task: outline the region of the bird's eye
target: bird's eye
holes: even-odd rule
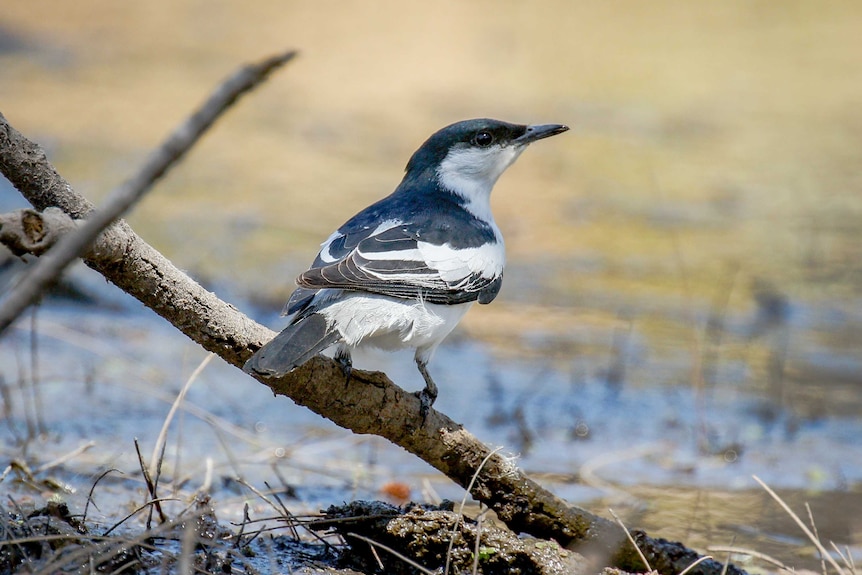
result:
[[[473,140],[475,144],[481,147],[486,147],[491,145],[494,141],[494,137],[489,131],[482,130],[475,135]]]

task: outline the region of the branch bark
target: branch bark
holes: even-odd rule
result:
[[[642,568],[620,528],[614,523],[566,503],[530,479],[508,459],[492,452],[459,424],[432,408],[423,425],[417,398],[394,384],[384,373],[354,370],[348,384],[338,363],[320,355],[283,378],[257,378],[274,391],[352,431],[380,435],[421,458],[467,489],[475,474],[476,478],[470,495],[488,505],[512,530],[555,540],[595,559],[597,565],[611,564],[624,568]],[[122,220],[103,231],[83,254],[85,263],[173,324],[187,336],[238,368],[275,333],[255,322],[196,283],[142,239]],[[38,211],[55,205],[75,220],[92,211],[92,204],[78,194],[51,166],[41,149],[16,131],[0,113],[0,170]],[[664,556],[663,542],[643,536],[640,541],[647,555]],[[692,572],[719,575],[723,566],[713,560],[700,563]],[[662,571],[668,575],[680,572],[674,567]],[[745,573],[731,566],[729,575]]]

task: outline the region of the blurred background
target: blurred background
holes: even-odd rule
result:
[[[395,2],[151,2],[4,0],[0,12],[0,109],[14,127],[43,146],[62,175],[95,203],[136,170],[151,149],[238,65],[291,47],[301,56],[237,105],[128,218],[140,235],[206,286],[275,330],[295,277],[313,258],[321,241],[356,211],[394,190],[409,156],[435,129],[464,118],[491,117],[519,123],[568,123],[572,132],[531,147],[494,188],[493,206],[510,257],[502,294],[491,306],[474,307],[431,366],[442,388],[438,406],[489,442],[521,455],[523,465],[576,502],[623,495],[642,502],[632,521],[699,533],[716,544],[742,533],[733,525],[766,522],[759,544],[768,547],[776,517],[752,510],[751,497],[769,510],[750,477],[754,472],[792,496],[820,498],[824,529],[844,543],[859,545],[862,468],[862,80],[862,5],[856,2],[683,1]],[[41,428],[42,450],[61,452],[86,438],[114,436],[125,449],[90,448],[90,466],[124,458],[133,436],[156,436],[170,399],[154,399],[151,413],[139,396],[178,389],[205,353],[83,269],[70,275],[78,300],[50,300],[0,343],[9,454]],[[308,482],[299,454],[351,469],[350,490],[374,490],[397,476],[421,499],[431,485],[445,495],[454,488],[400,452],[371,438],[354,438],[281,399],[269,398],[235,370],[214,363],[201,375],[199,406],[256,435],[254,466],[278,459]],[[361,357],[357,366],[384,370],[407,389],[422,387],[407,353]],[[221,432],[191,445],[191,415],[184,436],[186,471],[227,450]],[[731,519],[718,515],[727,489],[737,490]],[[0,189],[3,210],[24,204],[9,186]],[[83,403],[55,404],[78,385]],[[129,419],[129,396],[141,411]],[[295,459],[284,463],[286,442]]]

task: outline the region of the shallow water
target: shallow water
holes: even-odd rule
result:
[[[498,184],[492,202],[510,257],[503,292],[491,306],[476,306],[431,364],[442,390],[437,406],[492,445],[501,446],[557,493],[600,512],[609,504],[652,530],[699,544],[749,540],[798,566],[819,567],[806,550],[750,477],[754,473],[796,502],[811,500],[821,532],[859,546],[858,502],[862,467],[862,241],[861,130],[862,52],[857,49],[862,10],[856,3],[773,5],[731,1],[705,8],[675,0],[638,4],[543,2],[524,4],[438,2],[432,7],[384,1],[371,11],[365,2],[212,4],[154,2],[121,6],[112,2],[43,0],[5,5],[0,26],[0,109],[15,126],[41,143],[74,187],[98,202],[235,65],[295,45],[303,55],[232,110],[190,156],[138,206],[129,219],[143,237],[230,302],[274,328],[293,279],[335,226],[394,187],[409,154],[434,129],[467,116],[568,123],[573,131],[531,147]],[[96,491],[106,524],[142,489],[132,439],[138,437],[148,460],[170,403],[205,354],[168,326],[84,270],[72,277],[97,305],[50,301],[0,342],[3,389],[2,455],[40,466],[92,440],[95,446],[36,477],[54,476],[76,490],[68,497],[81,502],[98,471],[117,466]],[[295,508],[312,510],[346,498],[376,496],[388,481],[404,481],[416,499],[462,496],[457,488],[412,457],[376,438],[353,436],[293,405],[216,360],[205,368],[173,422],[166,447],[166,484],[191,492],[208,480],[225,517],[241,517],[243,501],[259,502],[231,477],[295,488]],[[408,353],[357,357],[358,366],[383,370],[409,390],[422,386]],[[0,486],[22,498],[44,496],[8,478]],[[0,188],[3,210],[20,201],[13,190]]]

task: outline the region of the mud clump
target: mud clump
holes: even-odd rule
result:
[[[394,551],[429,570],[444,570],[448,564],[450,573],[472,573],[475,564],[479,573],[487,575],[536,575],[579,574],[583,568],[583,558],[576,553],[561,548],[556,542],[518,536],[508,530],[486,522],[482,523],[455,513],[451,502],[445,502],[440,506],[411,504],[402,508],[379,502],[356,501],[342,506],[331,506],[325,513],[326,519],[315,524],[317,529],[335,529],[350,546],[350,552],[344,551],[341,558],[342,566],[368,573],[381,571],[392,575],[413,574],[419,572],[415,566],[395,555]]]

